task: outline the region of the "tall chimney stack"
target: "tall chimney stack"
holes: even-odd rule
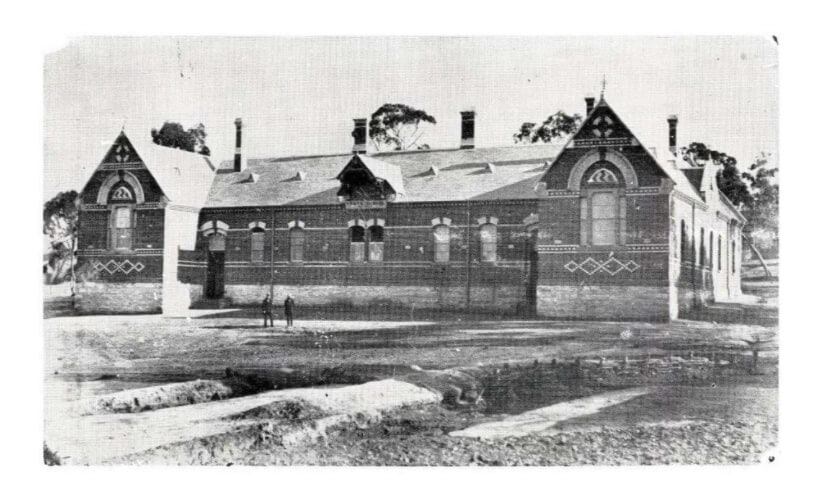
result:
[[[352,152],[356,154],[365,154],[367,149],[367,118],[360,118],[358,119],[353,119],[354,127],[352,134],[354,141]]]
[[[677,148],[677,133],[678,117],[675,115],[669,115],[667,121],[668,119],[669,130],[668,139],[669,149],[672,154],[676,156]]]
[[[460,149],[473,149],[475,140],[475,122],[476,112],[473,110],[467,110],[465,111],[461,111],[461,138]]]
[[[586,109],[586,116],[590,115],[595,105],[595,98],[593,95],[589,95],[585,97]]]
[[[238,117],[235,121],[236,131],[236,144],[234,158],[234,172],[240,172],[242,167],[241,166],[241,160],[242,156],[241,151],[242,125],[242,119]]]

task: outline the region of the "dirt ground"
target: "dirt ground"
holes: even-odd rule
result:
[[[503,440],[453,438],[447,433],[484,422],[502,420],[507,414],[596,393],[600,387],[531,384],[541,390],[513,409],[448,408],[438,405],[392,410],[365,428],[341,429],[319,442],[285,448],[253,439],[252,449],[220,454],[207,439],[175,446],[165,446],[109,461],[117,463],[434,465],[519,465],[699,463],[753,463],[763,458],[777,443],[777,327],[679,320],[669,323],[516,321],[429,322],[297,320],[296,327],[266,329],[244,312],[201,310],[186,319],[166,319],[157,315],[117,316],[75,316],[46,311],[44,323],[46,396],[46,416],[59,415],[66,402],[149,386],[200,379],[261,378],[247,390],[358,383],[379,379],[406,377],[421,370],[477,368],[484,370],[519,370],[556,361],[566,364],[576,359],[647,359],[653,357],[700,356],[730,364],[731,372],[710,381],[651,383],[655,392],[593,414],[562,422],[548,433]],[[760,368],[752,373],[752,348],[760,349]]]

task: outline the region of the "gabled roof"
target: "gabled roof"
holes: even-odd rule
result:
[[[702,180],[704,176],[704,167],[698,167],[696,168],[687,168],[681,169],[684,174],[687,178],[691,184],[697,191],[701,192],[702,188]]]
[[[355,155],[359,159],[375,178],[384,180],[393,188],[398,197],[405,196],[405,192],[401,169],[397,166],[377,159],[371,156],[363,155]],[[341,180],[341,172],[335,178]]]
[[[395,202],[420,202],[513,199],[533,199],[537,197],[534,189],[543,173],[545,163],[553,159],[559,147],[554,145],[518,145],[504,147],[465,149],[451,149],[380,153],[359,155],[367,166],[376,170],[397,191],[392,181],[399,182],[396,174],[399,170],[404,193]],[[225,162],[216,175],[206,203],[207,207],[338,204],[337,193],[340,187],[337,176],[352,158],[351,154],[261,159],[250,159],[242,172],[232,172],[232,163]],[[306,171],[306,178],[300,182],[294,179],[299,170]],[[251,172],[259,177],[255,183],[245,182]],[[495,165],[493,174],[485,171],[487,163]],[[431,167],[438,169],[436,175]]]
[[[165,196],[172,204],[196,208],[201,208],[205,202],[215,174],[215,168],[209,157],[200,154],[158,145],[153,142],[148,135],[136,135],[128,136],[122,131],[115,141],[113,147],[123,138],[129,141],[139,157],[158,184]]]

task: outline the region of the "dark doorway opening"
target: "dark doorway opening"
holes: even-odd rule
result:
[[[215,299],[223,297],[224,293],[224,276],[225,254],[225,239],[223,235],[215,234],[210,236],[208,249],[207,262],[207,269],[205,289],[205,297]]]

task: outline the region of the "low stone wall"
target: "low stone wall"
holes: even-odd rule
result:
[[[301,285],[276,285],[273,290],[273,305],[281,305],[288,294],[292,296],[299,306],[364,306],[376,304],[386,304],[425,309],[440,309],[465,310],[467,304],[466,287],[391,286],[376,285],[370,286]],[[472,308],[500,311],[515,312],[520,306],[525,304],[525,291],[522,287],[503,285],[494,286],[472,286],[470,304]],[[224,295],[233,305],[248,306],[258,305],[270,290],[269,285],[226,285]]]
[[[539,285],[537,289],[537,314],[542,317],[551,318],[613,320],[644,320],[665,321],[670,318],[669,292],[667,287],[647,286],[549,286]]]
[[[85,282],[77,285],[76,308],[81,313],[157,313],[162,311],[162,283],[119,283]]]

